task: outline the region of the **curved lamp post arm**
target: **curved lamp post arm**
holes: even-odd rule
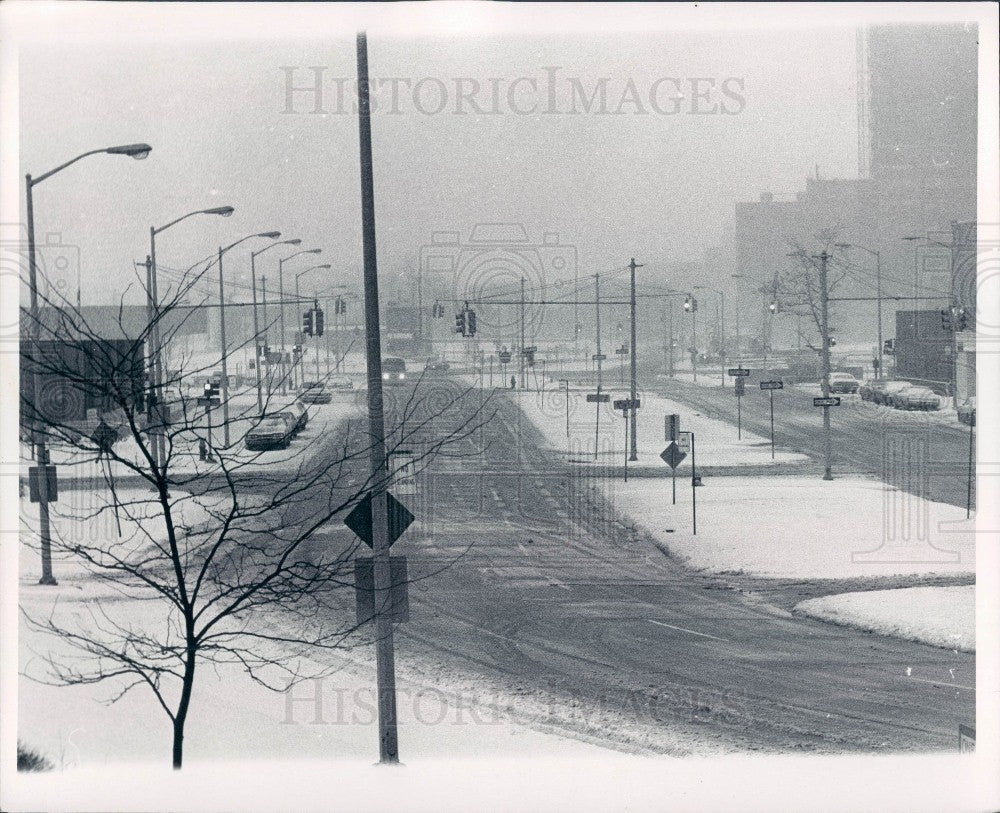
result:
[[[301,244],[301,239],[292,239],[288,240],[280,241],[271,244],[259,250],[251,253],[253,258],[271,249],[281,245],[297,245]]]
[[[152,227],[152,235],[159,234],[180,222],[190,217],[201,214],[214,214],[226,217],[230,216],[235,210],[230,206],[219,207],[211,208],[190,212],[161,227]]]
[[[96,149],[85,152],[41,175],[30,179],[29,185],[34,186],[69,166],[86,157],[102,153],[127,155],[141,161],[153,150],[148,144],[132,144],[127,145]]]

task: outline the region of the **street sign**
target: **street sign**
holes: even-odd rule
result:
[[[616,348],[615,353],[618,355],[628,355],[629,351],[626,347]]]
[[[686,454],[690,453],[691,447],[691,433],[686,431],[680,433],[676,441],[677,444],[680,451]]]
[[[604,354],[594,354],[591,359],[596,361],[598,360],[603,361],[607,359],[607,356]]]
[[[824,407],[839,406],[841,401],[840,397],[820,397],[812,399],[815,407]]]
[[[780,380],[776,380],[772,381],[762,381],[759,386],[761,390],[778,390],[783,389],[783,382]]]
[[[401,496],[417,496],[417,490],[414,454],[410,449],[393,451],[390,456],[392,471],[390,483],[395,493]]]
[[[742,397],[745,393],[745,382],[743,377],[738,377],[735,381],[734,392],[737,397]]]
[[[640,399],[635,399],[634,403],[631,399],[618,399],[613,402],[613,409],[628,410],[634,408],[638,409],[641,405]]]
[[[503,364],[508,364],[511,360],[511,352],[507,350],[504,350],[499,352],[499,361]]]
[[[610,401],[610,394],[604,393],[588,393],[586,396],[586,401],[593,403],[606,403]]]
[[[741,368],[728,368],[728,375],[732,377],[748,377],[751,375],[751,371],[749,369]]]
[[[358,624],[363,624],[375,618],[374,561],[373,557],[359,557],[354,560],[355,572],[356,615]],[[393,556],[389,558],[390,570],[389,607],[388,613],[392,621],[398,623],[409,621],[407,561],[405,556]]]
[[[369,494],[359,502],[344,520],[345,525],[350,529],[370,547],[373,547],[372,513],[371,508],[373,495]],[[413,514],[401,503],[394,498],[392,494],[387,493],[388,537],[388,544],[393,544],[409,526],[414,520]]]
[[[47,485],[47,501],[52,502],[58,499],[57,477],[56,472],[56,466],[51,464],[45,466]],[[31,503],[36,503],[40,502],[39,486],[39,466],[31,466],[28,471],[29,487],[29,499]]]
[[[669,414],[665,416],[665,441],[673,441],[677,440],[679,432],[680,420],[679,414]]]
[[[201,407],[216,407],[220,406],[221,402],[219,398],[199,397],[196,400],[197,405]]]
[[[681,450],[676,442],[671,442],[663,451],[660,455],[661,459],[671,467],[671,469],[676,469],[681,462],[687,457],[686,453]]]

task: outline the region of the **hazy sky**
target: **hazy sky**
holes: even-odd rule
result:
[[[636,257],[653,269],[667,262],[695,260],[722,239],[735,201],[753,199],[762,191],[796,192],[818,164],[824,176],[856,176],[854,32],[848,28],[664,34],[401,38],[369,37],[370,75],[382,82],[373,128],[380,269],[384,275],[408,273],[434,229],[468,232],[476,222],[522,222],[534,240],[551,231],[577,250],[581,273],[603,271]],[[20,51],[21,171],[39,174],[85,149],[143,140],[155,148],[144,163],[107,155],[90,158],[36,188],[36,226],[40,241],[52,231],[80,252],[85,304],[117,300],[133,262],[146,256],[149,230],[193,209],[231,203],[238,210],[232,218],[193,218],[163,234],[158,242],[160,264],[179,268],[251,232],[275,229],[324,249],[324,256],[299,266],[328,261],[349,280],[357,277],[361,259],[357,119],[352,113],[355,52],[352,34],[318,41],[269,41],[265,30],[257,42],[33,46]],[[297,93],[287,114],[284,66],[295,67],[295,85],[313,84],[312,66],[323,66],[323,114],[314,114],[314,95]],[[387,112],[392,86],[385,79],[400,80],[396,112]],[[605,77],[606,103],[586,103]],[[483,112],[458,98],[457,79],[465,89]],[[233,254],[233,275],[247,265],[247,257]],[[550,103],[548,83],[554,75],[555,105]]]

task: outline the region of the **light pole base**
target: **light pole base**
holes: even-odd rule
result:
[[[825,472],[822,479],[828,481],[832,481],[834,478],[831,472],[827,471],[829,472]]]
[[[59,584],[54,577],[50,576],[43,576],[38,583],[39,585],[50,586],[56,586]]]

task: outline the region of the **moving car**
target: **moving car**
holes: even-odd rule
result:
[[[353,382],[347,376],[341,375],[331,377],[329,384],[330,389],[353,389]]]
[[[299,400],[305,404],[327,404],[332,402],[332,394],[327,391],[323,383],[319,382],[306,382],[303,386],[302,391],[299,396]]]
[[[853,394],[858,392],[859,388],[859,382],[854,376],[848,373],[840,372],[835,372],[830,374],[830,393],[846,393]]]
[[[245,444],[248,450],[284,449],[289,447],[293,433],[293,425],[287,416],[272,415],[263,417],[260,422],[248,431],[245,437]]]
[[[976,417],[976,397],[972,396],[962,403],[958,408],[958,419],[961,423],[974,426]]]
[[[913,385],[891,393],[888,397],[888,404],[895,408],[909,410],[913,409],[936,410],[940,405],[940,397],[927,387]]]
[[[910,381],[896,381],[880,380],[872,383],[872,402],[879,404],[888,404],[891,395],[913,385]]]
[[[404,359],[396,357],[390,357],[382,359],[383,383],[390,385],[404,385],[406,377],[406,365]]]

